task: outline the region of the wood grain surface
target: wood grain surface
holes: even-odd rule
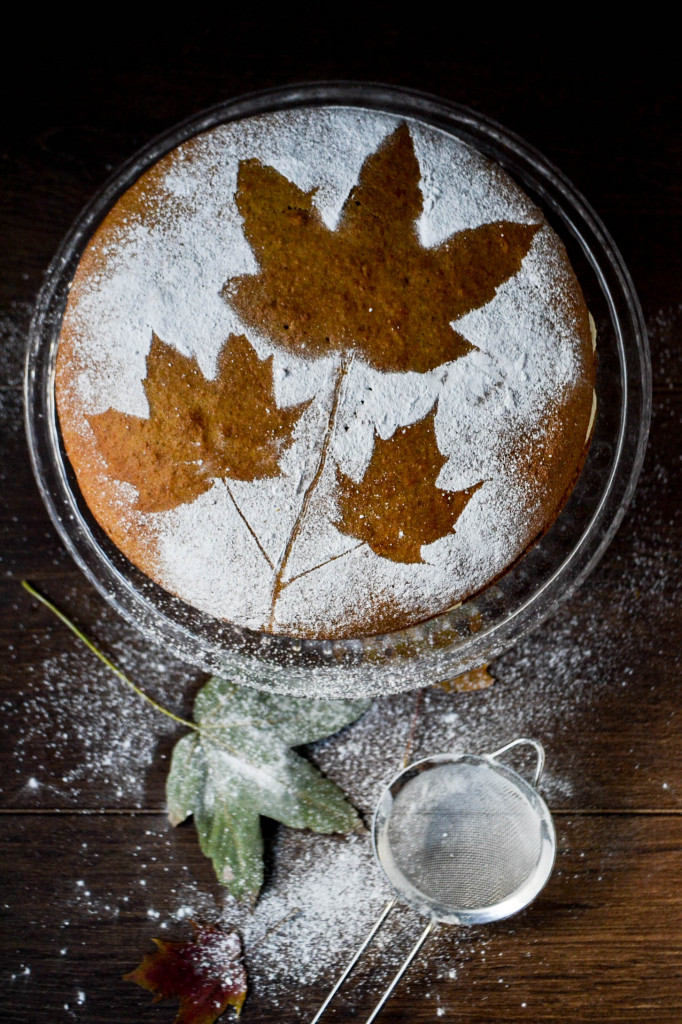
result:
[[[427,690],[413,733],[412,755],[431,753],[439,739],[483,750],[521,733],[539,736],[548,749],[546,795],[555,816],[559,843],[555,874],[537,902],[517,917],[483,929],[438,929],[381,1018],[393,1022],[677,1022],[682,1019],[682,773],[679,682],[682,641],[682,365],[680,88],[670,55],[646,31],[625,51],[569,30],[564,48],[548,47],[542,32],[524,34],[522,59],[503,31],[474,49],[395,26],[387,7],[375,23],[347,22],[353,43],[338,44],[338,25],[294,23],[280,15],[266,32],[256,13],[231,26],[163,38],[115,28],[105,48],[44,29],[39,42],[16,39],[19,74],[7,78],[0,193],[0,499],[1,791],[0,1000],[3,1022],[171,1022],[175,1009],[120,979],[140,961],[163,920],[166,938],[188,935],[177,909],[189,901],[208,917],[223,898],[189,824],[172,830],[164,813],[164,780],[177,729],[118,691],[105,671],[48,612],[21,590],[26,577],[56,602],[152,694],[186,715],[203,675],[150,646],[114,614],[80,574],[56,536],[32,477],[23,434],[21,380],[26,331],[43,272],[72,220],[118,164],[157,133],[197,110],[242,92],[294,81],[336,78],[402,83],[466,103],[520,133],[560,166],[595,206],[624,254],[641,298],[650,334],[654,377],[654,414],[646,464],[633,506],[599,567],[553,619],[493,665],[494,686],[471,694]],[[354,743],[332,739],[309,753],[367,814],[387,766],[401,758],[415,705],[415,694],[388,699],[357,728]],[[302,1021],[311,1017],[347,953],[308,984],[262,973],[257,948],[246,948],[253,982],[242,1016],[245,1023]],[[272,828],[267,832],[269,890],[316,849],[312,835]],[[361,969],[329,1020],[364,1019],[388,967],[375,954]],[[405,916],[388,959],[406,949],[416,925]]]

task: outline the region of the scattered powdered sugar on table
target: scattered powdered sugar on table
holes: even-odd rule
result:
[[[16,774],[19,779],[5,779],[1,789],[14,788],[20,779],[26,779],[19,789],[16,796],[26,800],[27,790],[43,799],[68,807],[80,803],[92,785],[97,785],[114,800],[123,800],[128,806],[143,805],[147,772],[156,759],[159,737],[171,731],[171,725],[118,685],[112,686],[112,677],[105,667],[94,664],[86,682],[74,687],[73,677],[83,657],[81,650],[51,658],[41,666],[40,687],[33,687],[29,676],[21,705],[22,723],[15,741]],[[11,712],[14,707],[2,709]]]
[[[186,938],[183,920],[222,921],[225,928],[238,928],[243,935],[251,992],[274,1006],[290,998],[295,988],[307,1013],[305,986],[329,982],[364,937],[391,894],[374,860],[368,835],[324,836],[282,828],[266,832],[269,867],[264,888],[253,912],[224,895],[218,886],[197,882],[197,867],[211,880],[211,868],[201,857],[191,823],[176,830],[157,817],[151,826],[141,827],[139,844],[126,852],[130,870],[116,881],[87,869],[92,857],[105,856],[106,843],[84,845],[82,874],[60,880],[58,887],[68,922],[64,944],[80,921],[109,920],[134,912],[147,919],[150,936]],[[314,762],[346,791],[368,823],[383,786],[401,766],[409,743],[411,759],[446,750],[485,752],[526,731],[548,744],[565,736],[606,685],[602,664],[592,656],[591,641],[598,642],[598,623],[575,644],[581,621],[566,613],[550,627],[551,637],[532,636],[494,666],[497,682],[485,691],[453,695],[437,687],[378,700],[357,723],[309,749]],[[158,740],[174,727],[139,702],[95,664],[82,690],[84,654],[77,647],[74,653],[51,659],[42,667],[41,687],[32,686],[19,726],[15,721],[17,768],[26,779],[21,802],[43,806],[87,806],[90,780],[95,785],[99,803],[140,805]],[[368,964],[372,988],[378,988],[416,937],[420,921],[411,911],[400,909],[388,923]],[[559,775],[550,759],[542,789],[552,807],[571,800],[570,780]],[[137,681],[164,675],[156,652],[138,652],[123,662]],[[158,683],[153,690],[157,699],[177,708],[177,685]],[[486,940],[468,935],[461,940],[483,950]],[[435,958],[432,977],[444,969],[436,955],[439,944],[428,955]],[[75,763],[62,773],[62,762],[75,754]]]
[[[14,752],[14,768],[0,783],[0,791],[9,805],[32,804],[65,808],[87,805],[94,787],[100,795],[99,801],[108,806],[142,807],[146,805],[150,769],[156,764],[163,773],[165,755],[158,748],[168,746],[177,726],[139,699],[69,633],[64,653],[56,654],[43,662],[27,663],[21,687],[0,701],[3,729]],[[100,641],[119,668],[142,683],[147,693],[182,714],[182,690],[188,683],[188,668],[126,627],[107,613],[86,628],[89,634]],[[70,610],[71,599],[67,594],[59,605]],[[12,659],[16,656],[12,645],[7,656]],[[88,607],[81,597],[81,611]],[[62,631],[57,622],[50,628]]]
[[[98,817],[91,844],[74,843],[74,861],[56,883],[56,912],[64,915],[61,943],[72,959],[76,937],[89,949],[91,924],[133,914],[147,921],[145,935],[182,940],[191,937],[186,920],[221,921],[225,928],[239,928],[244,940],[251,997],[291,1015],[313,1016],[307,986],[329,987],[386,902],[390,893],[374,861],[368,835],[329,837],[282,828],[266,832],[268,857],[265,887],[253,911],[222,895],[199,851],[191,822],[175,831],[159,816],[140,824],[138,845],[127,849],[128,871],[115,879],[90,866],[106,856],[109,823]],[[312,759],[347,792],[368,822],[383,786],[401,766],[409,743],[411,760],[445,750],[485,752],[520,734],[534,735],[545,743],[549,757],[541,789],[551,808],[571,806],[574,781],[564,760],[560,767],[553,749],[563,750],[607,691],[631,681],[618,661],[618,643],[593,611],[588,590],[578,600],[492,666],[496,682],[484,691],[451,695],[438,687],[379,699],[359,722],[311,748]],[[21,805],[64,806],[63,793],[50,789],[63,759],[78,751],[77,778],[63,787],[83,807],[88,805],[88,778],[94,778],[99,801],[115,804],[117,788],[106,791],[112,765],[126,807],[139,802],[159,738],[170,725],[139,704],[95,665],[83,694],[83,654],[77,647],[74,653],[48,661],[31,684],[20,719],[11,723],[16,737],[16,762],[26,781]],[[639,586],[650,594],[650,615],[658,616],[680,599],[679,590],[671,590],[666,558],[643,559],[631,537],[629,569],[609,591],[627,624]],[[367,986],[361,1004],[368,1006],[416,938],[421,922],[411,911],[401,909],[389,922],[359,981]],[[463,960],[485,961],[491,939],[488,932],[444,929],[424,953],[423,970],[444,986]],[[127,671],[139,681],[163,674],[163,657],[143,648],[124,660]],[[154,696],[176,708],[179,700],[177,685],[159,683]],[[127,969],[145,952],[145,942],[137,939]],[[656,550],[670,544],[662,523]],[[599,587],[599,572],[590,585]],[[82,833],[86,820],[74,827]],[[193,691],[199,680],[187,682]]]
[[[16,300],[10,300],[7,305],[8,312],[0,313],[0,388],[17,387],[21,385],[23,370],[24,343],[33,309],[32,303]]]
[[[294,970],[299,985],[311,984],[326,972],[338,969],[341,942],[350,956],[353,942],[370,927],[392,894],[376,866],[367,836],[351,836],[341,841],[335,838],[307,836],[303,850],[299,850],[293,870],[275,874],[274,884],[260,899],[251,918],[243,923],[245,948],[254,951],[252,974],[269,984],[289,983]]]
[[[259,272],[234,197],[240,160],[256,158],[305,190],[317,189],[313,200],[324,222],[332,229],[365,160],[400,123],[397,117],[379,112],[326,108],[269,114],[220,126],[182,145],[167,159],[144,218],[132,218],[93,246],[108,258],[105,271],[80,284],[66,318],[75,334],[74,356],[80,369],[69,399],[78,428],[89,441],[92,461],[124,520],[141,525],[154,538],[157,581],[199,609],[255,629],[269,627],[274,571],[257,547],[226,488],[218,484],[192,504],[146,516],[133,511],[134,489],[112,489],[85,416],[111,408],[144,418],[150,414],[142,386],[152,332],[184,354],[196,357],[205,376],[215,376],[217,355],[230,333],[246,334],[262,359],[272,354],[277,401],[291,407],[318,395],[317,406],[305,413],[276,480],[230,483],[232,493],[275,566],[282,557],[317,466],[339,364],[337,358],[308,361],[283,352],[243,324],[221,293],[228,279]],[[545,224],[538,232],[518,273],[503,284],[489,303],[457,321],[457,330],[476,348],[462,358],[425,373],[382,373],[356,358],[346,378],[330,450],[276,599],[275,633],[339,629],[356,618],[369,593],[382,596],[403,613],[433,614],[480,588],[520,554],[532,539],[528,528],[538,499],[516,466],[509,438],[540,431],[550,406],[561,402],[581,374],[575,322],[553,295],[571,285],[552,230]],[[423,564],[405,564],[381,557],[337,530],[337,467],[356,481],[362,479],[372,454],[375,434],[384,439],[423,418],[435,406],[437,445],[448,460],[436,484],[449,490],[481,485],[450,533],[423,548]],[[417,226],[423,245],[435,246],[457,231],[504,219],[522,223],[542,223],[542,215],[499,167],[448,134],[408,119],[422,175],[423,211]]]
[[[411,759],[450,749],[481,753],[523,733],[535,736],[547,746],[548,761],[541,789],[552,809],[574,806],[581,780],[569,755],[576,746],[582,771],[589,762],[588,743],[599,740],[598,702],[616,688],[631,697],[634,668],[623,660],[620,638],[603,618],[607,596],[613,621],[650,637],[660,636],[660,625],[682,605],[678,542],[681,510],[670,521],[657,500],[660,487],[677,487],[682,467],[677,450],[665,447],[664,438],[680,433],[679,403],[659,392],[648,462],[631,510],[604,562],[566,608],[492,665],[495,685],[473,694],[448,694],[439,688],[378,699],[361,721],[310,749],[315,763],[346,790],[367,820],[386,781],[400,768],[409,742]],[[131,819],[140,822],[138,845],[125,844],[125,871],[113,876],[108,868],[110,844],[117,840],[116,817],[84,815],[43,818],[51,831],[72,830],[50,848],[60,853],[52,903],[45,905],[41,889],[30,887],[6,894],[8,910],[19,900],[30,903],[32,925],[56,930],[54,956],[70,964],[64,996],[73,1009],[83,1002],[84,985],[73,978],[92,978],[92,934],[117,934],[130,960],[112,965],[116,976],[139,962],[151,935],[181,940],[191,937],[187,919],[213,920],[220,915],[226,927],[238,926],[244,935],[251,993],[263,1002],[282,1009],[283,1019],[308,1018],[315,1012],[304,986],[322,981],[329,986],[384,904],[388,892],[372,857],[368,836],[324,837],[281,828],[267,834],[268,866],[266,885],[252,915],[211,887],[209,865],[199,881],[202,861],[190,823],[175,831],[154,811]],[[75,643],[69,653],[26,664],[26,679],[19,692],[7,693],[1,706],[7,745],[15,748],[15,778],[2,781],[17,792],[7,806],[92,808],[92,779],[98,806],[142,805],[151,765],[157,763],[156,743],[179,735],[173,726],[138,702]],[[166,652],[154,649],[111,615],[88,630],[129,674],[177,711],[202,682],[185,670],[171,677]],[[465,963],[472,964],[471,985],[480,966],[495,971],[495,945],[488,932],[444,930],[426,952],[429,976],[451,991],[454,1006]],[[404,913],[388,929],[370,966],[378,971],[370,987],[374,995],[409,945],[420,922]],[[654,348],[664,389],[680,385],[673,372],[680,308],[663,311],[652,320]],[[6,976],[15,1000],[23,983],[40,981],[45,957],[33,963],[24,949]],[[86,999],[95,1003],[100,988],[93,982]],[[500,985],[515,984],[513,972],[499,978]],[[401,983],[408,991],[414,984],[414,970]],[[103,928],[121,918],[120,934]],[[660,656],[677,659],[676,653],[661,649]],[[247,1001],[243,1019],[254,1019]],[[432,995],[428,988],[419,990],[422,1000]],[[6,657],[18,656],[11,643]],[[442,1014],[435,997],[434,1017]]]

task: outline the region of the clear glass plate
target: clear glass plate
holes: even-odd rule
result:
[[[414,91],[372,84],[324,83],[269,90],[220,104],[172,128],[123,165],[80,215],[49,267],[37,304],[29,337],[25,381],[25,414],[29,448],[38,487],[59,535],[83,572],[108,602],[152,642],[168,647],[191,664],[264,690],[321,698],[398,692],[445,680],[492,660],[549,617],[588,575],[613,537],[631,499],[643,461],[651,410],[651,374],[645,327],[635,291],[622,258],[598,217],[569,181],[533,147],[494,122],[466,108]],[[597,418],[588,457],[573,493],[553,526],[525,556],[495,583],[460,606],[416,626],[381,636],[335,641],[300,640],[246,630],[203,614],[166,592],[128,562],[99,527],[83,501],[63,447],[55,409],[54,384],[56,350],[68,289],[85,244],[112,205],[140,174],[185,139],[222,123],[276,110],[318,104],[363,107],[421,119],[466,141],[500,163],[538,204],[567,247],[598,330]]]

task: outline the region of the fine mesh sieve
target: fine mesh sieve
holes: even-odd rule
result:
[[[385,788],[375,812],[372,833],[375,852],[381,868],[397,894],[385,909],[311,1023],[316,1024],[400,898],[430,920],[365,1024],[373,1021],[436,924],[474,924],[500,920],[526,907],[544,886],[553,868],[556,840],[550,812],[536,789],[544,764],[544,750],[538,741],[521,737],[487,756],[440,754],[415,763],[402,770]],[[537,762],[532,785],[498,758],[512,748],[528,744],[536,752]]]

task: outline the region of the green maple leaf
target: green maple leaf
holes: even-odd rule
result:
[[[256,896],[263,881],[263,843],[260,824],[261,814],[295,828],[308,828],[321,833],[350,832],[361,826],[360,818],[339,788],[291,748],[327,737],[354,721],[369,708],[371,700],[317,701],[265,694],[214,676],[197,695],[193,714],[200,730],[183,737],[174,748],[167,784],[168,815],[172,824],[178,824],[192,814],[203,853],[212,859],[217,877],[235,897]]]

